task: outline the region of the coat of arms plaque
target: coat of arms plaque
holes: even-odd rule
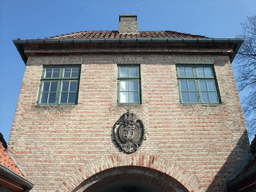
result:
[[[127,110],[127,113],[123,114],[115,124],[113,128],[113,132],[114,138],[118,145],[122,150],[124,152],[129,154],[135,152],[142,143],[144,136],[144,127],[142,121],[138,119],[136,115]]]

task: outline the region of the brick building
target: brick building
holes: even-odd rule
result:
[[[234,172],[234,164],[240,164],[248,152],[249,147],[245,124],[232,70],[231,63],[243,41],[239,39],[219,39],[170,31],[156,31],[144,32],[138,31],[137,15],[119,15],[119,31],[86,31],[42,39],[16,39],[14,43],[25,63],[26,67],[9,142],[9,151],[26,174],[34,183],[33,191],[97,191],[101,192],[116,191],[166,191],[199,192],[226,191],[226,184]]]

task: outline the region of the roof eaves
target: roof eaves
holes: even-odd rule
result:
[[[131,42],[137,42],[137,38],[120,38],[120,42],[122,43]]]
[[[44,39],[28,39],[27,42],[29,44],[38,44],[46,42],[44,40]]]
[[[91,43],[91,39],[74,39],[74,43]]]
[[[63,44],[68,43],[74,43],[74,40],[72,39],[59,39],[60,44],[61,43],[65,43]]]
[[[29,190],[33,188],[34,184],[18,175],[10,170],[4,166],[0,164],[0,174],[4,175],[9,178],[23,185],[28,189],[29,189]]]
[[[103,39],[91,39],[91,43],[105,43],[105,39],[101,38]]]
[[[199,42],[204,43],[212,43],[213,42],[213,38],[198,38],[198,42],[201,43]]]
[[[49,43],[58,43],[59,41],[59,39],[44,39],[44,41],[46,44]]]
[[[115,43],[120,42],[120,38],[107,38],[106,41],[106,43]]]
[[[236,43],[233,54],[232,55],[230,59],[231,61],[231,64],[234,59],[239,49],[243,43],[244,41],[244,39],[236,38],[234,39],[229,39],[229,43]]]
[[[24,53],[23,44],[38,44],[43,43],[41,44],[48,43],[108,43],[129,42],[146,42],[144,43],[150,42],[157,43],[155,42],[181,43],[231,43],[236,44],[233,52],[231,56],[230,57],[231,62],[232,62],[235,56],[238,51],[244,40],[239,38],[186,38],[105,38],[107,39],[101,38],[102,39],[95,38],[91,38],[93,39],[35,39],[21,40],[23,39],[13,40],[13,41],[22,58],[25,63],[27,62],[27,59]]]
[[[160,42],[168,42],[168,38],[152,38],[152,42],[154,43],[157,42],[155,43]]]
[[[15,45],[21,57],[25,64],[26,64],[27,60],[26,55],[25,57],[23,46],[21,45],[26,44],[27,44],[27,41],[25,40],[26,41],[22,40],[13,40],[13,42]]]
[[[152,40],[152,38],[137,38],[137,41],[140,42],[151,42]]]
[[[184,42],[184,38],[169,38],[167,39],[169,43],[173,43],[173,42],[177,43],[181,43]]]
[[[198,42],[198,38],[183,38],[183,41],[186,43],[197,43]]]

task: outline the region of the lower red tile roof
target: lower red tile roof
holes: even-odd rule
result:
[[[20,170],[16,164],[7,152],[6,148],[4,147],[2,142],[0,140],[0,164],[5,167],[7,168],[18,175],[27,180],[27,179]]]

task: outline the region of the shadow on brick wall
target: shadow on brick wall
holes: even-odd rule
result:
[[[228,157],[226,161],[217,174],[210,185],[207,189],[206,192],[225,191],[227,191],[227,182],[237,174],[241,171],[241,165],[245,163],[246,162],[243,162],[249,154],[248,153],[250,148],[247,133],[247,131],[245,131]]]

